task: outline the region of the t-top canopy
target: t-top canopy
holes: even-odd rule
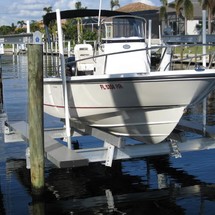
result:
[[[97,9],[80,9],[78,10],[71,10],[61,11],[61,19],[65,19],[81,17],[87,17],[98,16],[99,14],[99,10]],[[120,15],[129,15],[131,14],[117,11],[104,10],[101,10],[101,16],[106,17],[108,17]],[[52,20],[56,20],[56,12],[51,12],[53,13],[47,13],[43,18],[44,25],[48,26],[49,24]]]

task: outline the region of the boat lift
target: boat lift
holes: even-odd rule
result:
[[[184,131],[191,131],[195,133],[202,134],[202,125],[184,120],[181,120],[176,128],[177,132],[173,132],[168,140],[158,144],[147,144],[124,137],[119,137],[95,128],[90,127],[79,122],[71,122],[71,127],[74,132],[72,138],[78,140],[79,136],[86,135],[93,136],[100,140],[104,144],[100,147],[75,149],[70,149],[55,138],[62,138],[66,136],[65,127],[49,129],[45,129],[44,134],[44,145],[45,157],[59,168],[69,168],[85,166],[92,162],[100,162],[107,166],[111,167],[114,160],[124,160],[152,156],[168,154],[177,158],[181,157],[181,152],[196,151],[198,150],[215,149],[215,131],[214,126],[206,126],[206,135],[191,139],[187,139],[183,137]],[[6,142],[28,141],[28,124],[22,120],[17,122],[9,122],[5,127],[5,133],[4,137]],[[29,148],[26,149],[27,168],[30,168],[29,161]]]

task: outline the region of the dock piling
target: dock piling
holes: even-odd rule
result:
[[[32,190],[33,194],[37,195],[41,195],[44,189],[44,135],[43,112],[43,49],[42,45],[38,44],[28,44],[28,68],[29,72],[28,79],[28,87],[29,93],[28,97],[29,109],[28,117],[29,123],[29,140],[30,154],[31,176],[31,180]]]

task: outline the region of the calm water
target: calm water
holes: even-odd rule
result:
[[[1,139],[0,148],[0,215],[10,215],[19,214],[47,215],[96,214],[119,214],[146,215],[150,214],[161,215],[191,214],[195,215],[210,214],[215,214],[215,150],[183,153],[181,158],[177,159],[172,157],[167,156],[155,157],[143,159],[136,159],[131,161],[115,162],[113,168],[104,167],[100,164],[93,164],[88,167],[77,169],[58,169],[47,161],[45,170],[46,176],[46,192],[44,197],[36,200],[32,198],[30,186],[29,171],[25,167],[25,154],[26,144],[22,142],[8,143],[4,143]],[[27,61],[26,56],[3,56],[2,59],[4,94],[4,106],[10,120],[27,120]],[[215,101],[213,93],[208,101],[209,108],[208,123],[212,125],[215,120]],[[201,116],[202,108],[200,104],[186,114],[185,118],[201,121]],[[58,119],[45,115],[45,123],[46,127],[54,126],[62,126]],[[85,137],[80,140],[81,145],[87,142],[93,145],[98,141],[91,137]]]

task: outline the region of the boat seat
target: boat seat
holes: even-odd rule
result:
[[[77,70],[80,71],[85,72],[90,71],[94,71],[94,59],[89,57],[93,57],[93,47],[89,44],[77,44],[74,48],[75,59],[78,61],[77,64]],[[85,60],[83,59],[88,58]],[[82,61],[79,61],[80,60]]]

